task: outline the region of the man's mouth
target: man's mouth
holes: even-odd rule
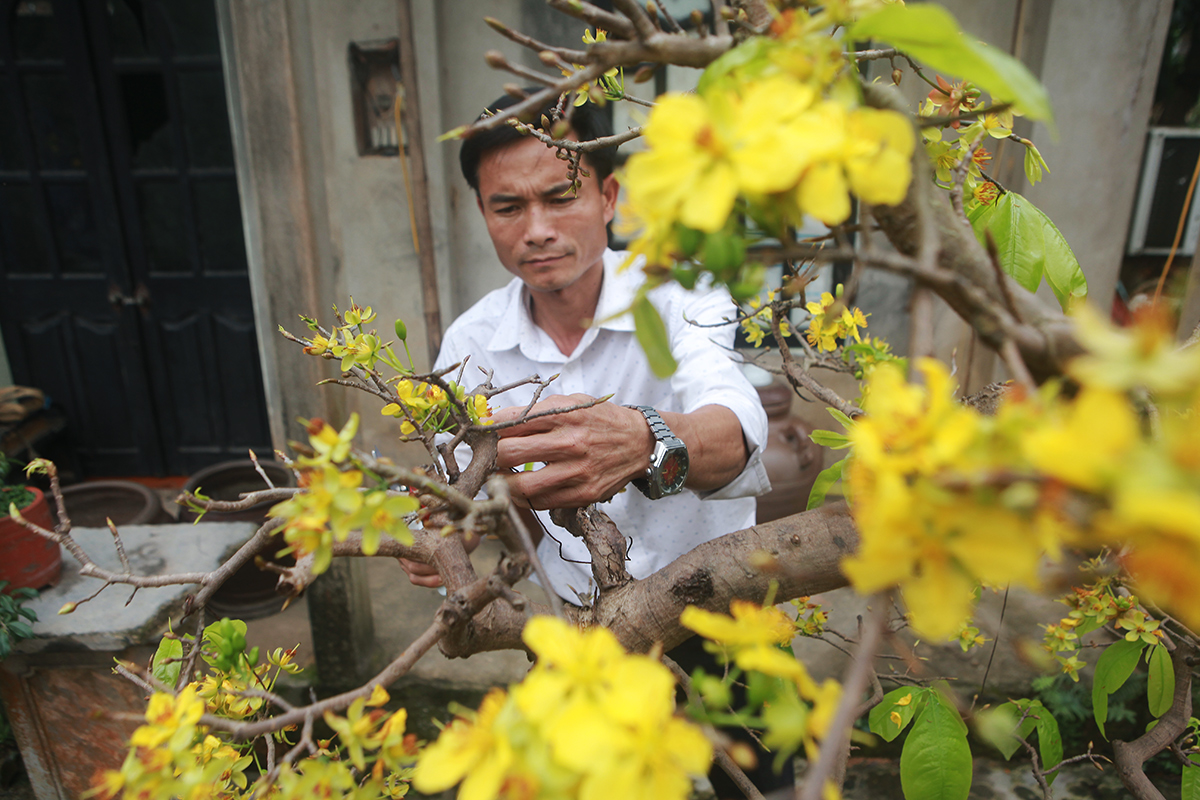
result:
[[[563,253],[559,254],[539,254],[535,256],[529,256],[521,260],[522,264],[535,267],[555,262],[567,257],[571,253]]]

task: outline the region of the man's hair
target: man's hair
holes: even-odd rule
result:
[[[460,165],[464,177],[475,193],[479,193],[479,166],[484,153],[529,136],[507,124],[501,124],[495,128],[472,135],[464,140],[460,152]],[[569,126],[579,141],[589,141],[611,135],[611,127],[606,114],[590,102],[579,107],[567,105]],[[602,182],[613,171],[616,155],[616,147],[606,147],[583,155],[583,160],[588,171]],[[557,98],[552,98],[547,104],[528,115],[522,115],[522,121],[540,128],[542,116],[552,120]],[[506,94],[489,105],[480,119],[517,104],[521,99]],[[541,86],[525,90],[528,95],[541,89]]]

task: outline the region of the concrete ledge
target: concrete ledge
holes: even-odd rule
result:
[[[135,594],[129,586],[113,585],[69,615],[58,616],[57,611],[68,602],[79,602],[93,595],[104,584],[98,579],[79,575],[80,564],[68,553],[64,553],[62,576],[59,583],[26,605],[39,615],[34,627],[35,638],[20,642],[15,649],[24,654],[79,651],[114,651],[146,643],[161,633],[169,617],[179,612],[186,596],[198,590],[195,584],[138,589]],[[153,525],[124,527],[119,531],[133,572],[143,575],[212,571],[255,533],[257,526],[248,522],[202,522],[195,525]],[[108,528],[82,528],[73,530],[71,535],[97,565],[114,571],[122,568]]]

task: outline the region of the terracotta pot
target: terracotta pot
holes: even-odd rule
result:
[[[9,589],[24,588],[40,589],[58,582],[61,571],[62,554],[60,546],[23,527],[5,513],[0,519],[0,580],[10,581]],[[29,487],[35,495],[35,501],[19,511],[27,520],[47,529],[53,529],[54,523],[50,507],[40,489]]]
[[[184,492],[194,492],[198,489],[213,500],[237,501],[240,494],[267,489],[267,485],[255,469],[253,461],[246,459],[222,462],[206,468],[190,476],[183,488]],[[206,521],[250,521],[262,523],[272,503],[260,503],[246,510],[237,512],[207,512],[202,518]],[[276,487],[295,487],[294,474],[282,464],[272,461],[259,461],[260,465],[270,478]],[[181,515],[181,521],[193,521],[197,513],[186,508]]]
[[[208,612],[217,619],[224,616],[246,620],[264,617],[279,612],[283,599],[275,591],[278,577],[275,573],[258,569],[251,561],[233,574],[214,594],[208,604]],[[237,501],[240,494],[268,488],[250,459],[218,463],[192,475],[184,486],[184,491],[193,492],[198,489],[211,499]],[[206,522],[248,521],[260,524],[266,521],[272,503],[260,503],[246,510],[235,512],[207,512],[202,519]],[[291,566],[296,563],[292,556],[276,557],[276,553],[286,546],[281,534],[275,534],[258,554],[266,561],[282,566]],[[295,485],[294,473],[278,462],[259,461],[260,465],[269,476],[276,487],[291,487]],[[196,513],[186,508],[181,515],[181,521],[195,520]]]
[[[73,527],[106,527],[106,518],[110,518],[118,526],[140,525],[167,522],[169,518],[158,494],[146,487],[134,482],[113,480],[81,483],[63,489],[64,502]]]
[[[822,468],[823,450],[809,438],[811,428],[798,418],[790,415],[792,390],[777,382],[756,388],[768,418],[768,440],[763,456],[764,465],[773,488],[769,493],[758,498],[756,520],[759,524],[804,511],[813,485]]]

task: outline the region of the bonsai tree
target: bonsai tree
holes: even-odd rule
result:
[[[648,148],[630,159],[624,177],[647,285],[712,277],[746,305],[736,320],[754,341],[780,343],[781,372],[798,393],[827,404],[835,421],[816,438],[850,453],[820,480],[808,512],[707,542],[643,581],[624,571],[625,538],[598,509],[558,511],[561,524],[587,544],[598,592],[587,608],[538,607],[511,587],[540,566],[530,538],[493,469],[501,425],[489,419],[493,400],[509,389],[465,364],[426,374],[396,352],[407,337],[403,322],[381,336],[373,308],[355,305],[288,337],[312,356],[339,362],[338,384],[376,396],[402,436],[427,448],[429,468],[404,470],[356,445],[357,417],[338,428],[314,419],[294,461],[300,489],[267,488],[235,503],[191,501],[228,511],[272,499],[274,516],[229,562],[210,574],[150,578],[97,567],[63,527],[39,533],[62,543],[101,581],[139,586],[197,582],[193,612],[280,527],[298,562],[279,576],[285,591],[300,592],[337,557],[403,557],[435,565],[449,592],[426,631],[363,687],[296,708],[270,690],[291,654],[279,650],[262,661],[232,620],[165,639],[151,668],[120,667],[153,696],[123,766],[99,778],[97,796],[400,795],[461,785],[462,797],[684,797],[713,760],[759,798],[715,728],[728,723],[753,727],[781,758],[803,750],[809,761],[802,798],[837,797],[857,718],[884,740],[905,736],[900,781],[908,798],[967,798],[972,777],[968,727],[1007,758],[1022,750],[1045,798],[1064,764],[1102,758],[1095,750],[1065,756],[1055,717],[1037,699],[1021,698],[981,711],[928,674],[894,632],[909,625],[923,640],[983,644],[972,615],[980,589],[1016,584],[1049,592],[1062,584],[1069,612],[1043,631],[1046,665],[1079,679],[1079,636],[1104,627],[1112,633],[1093,678],[1093,714],[1103,733],[1109,698],[1144,661],[1153,727],[1135,740],[1111,745],[1121,779],[1135,798],[1159,797],[1141,765],[1160,751],[1180,759],[1185,793],[1197,786],[1190,685],[1200,610],[1193,588],[1200,573],[1200,472],[1193,419],[1200,400],[1200,352],[1176,348],[1162,308],[1150,309],[1130,331],[1117,331],[1083,306],[1087,284],[1065,241],[1044,214],[988,174],[989,143],[1005,139],[1024,149],[1027,176],[1038,181],[1046,167],[1034,143],[1012,133],[1012,115],[1049,119],[1046,92],[1018,62],[964,35],[944,9],[876,0],[771,4],[743,0],[686,31],[651,5],[615,0],[613,13],[584,2],[549,3],[589,26],[584,49],[553,47],[492,21],[498,32],[534,50],[551,71],[534,78],[546,86],[504,112],[453,131],[459,136],[510,124],[556,148],[580,180],[586,150],[643,136]],[[431,745],[407,732],[405,711],[385,712],[386,688],[435,645],[452,657],[501,648],[526,648],[538,661],[521,684],[489,694],[477,711],[461,709]],[[661,97],[640,128],[586,144],[559,138],[573,103],[622,101],[626,68],[645,72],[665,63],[704,68],[696,93]],[[1005,363],[1012,380],[979,397],[961,398],[948,366],[934,360],[930,302],[941,297]],[[784,646],[795,635],[823,636],[827,615],[807,597],[846,584],[870,599],[870,614],[838,641],[854,655],[842,680],[818,684]],[[874,337],[852,297],[866,268],[911,277],[916,287],[907,357]],[[729,664],[723,675],[682,675],[660,654],[695,632],[709,639]],[[661,321],[643,294],[630,308],[651,363],[665,374],[673,368]],[[915,111],[885,86],[862,81],[860,64],[880,59],[893,66],[892,81],[923,80],[931,91]],[[845,288],[809,298],[814,265],[838,259],[855,265]],[[477,534],[497,537],[505,553],[489,575],[475,572],[462,541]],[[860,396],[842,397],[819,380],[829,370],[860,379]],[[782,344],[797,306],[810,314],[798,354]],[[803,214],[825,221],[833,233],[814,242],[795,234]],[[784,281],[760,299],[763,264],[784,263]],[[1031,295],[1044,279],[1070,316],[1043,308]],[[878,669],[884,646],[911,667],[901,674]],[[551,98],[560,98],[554,120],[520,120]],[[689,695],[688,717],[672,712],[675,679]],[[730,682],[748,685],[748,706],[730,709]],[[530,80],[528,70],[492,55],[492,65]],[[451,455],[462,444],[473,454],[462,469]],[[848,500],[823,503],[839,480]],[[313,731],[321,718],[337,736],[325,740]],[[1038,570],[1045,556],[1057,567],[1052,580]],[[793,620],[774,607],[788,600],[797,605]],[[1085,572],[1066,553],[1084,554]]]

